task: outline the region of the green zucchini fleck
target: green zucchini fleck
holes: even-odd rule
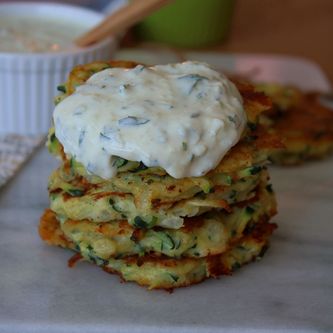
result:
[[[175,244],[173,239],[168,233],[164,232],[160,231],[162,232],[156,232],[156,236],[160,239],[161,243],[161,250],[165,249],[169,250],[173,250],[175,248]]]
[[[56,139],[55,133],[52,133],[50,137],[50,142],[53,143]]]
[[[205,179],[204,178],[202,182],[198,184],[201,188],[205,194],[211,193],[212,189],[213,189],[213,185],[212,185],[211,181]]]
[[[113,209],[114,210],[119,213],[123,213],[122,211],[117,205],[111,197],[109,200],[109,203]]]
[[[177,275],[169,273],[169,275],[174,282],[176,282],[180,279],[179,278]]]
[[[154,216],[150,217],[149,220],[143,218],[139,216],[136,216],[133,221],[133,225],[137,228],[142,229],[147,229],[152,227],[156,224],[157,220],[158,219]]]
[[[57,88],[58,91],[65,93],[67,92],[66,86],[63,84],[62,85],[58,85]]]
[[[182,242],[181,239],[174,239],[173,242],[174,240],[175,247],[173,248],[178,249],[179,249],[181,245]]]
[[[219,174],[214,175],[213,180],[214,185],[225,185],[229,186],[232,185],[233,181],[233,177],[227,174],[221,173]]]
[[[255,209],[250,206],[247,206],[245,209],[245,210],[248,215],[252,215],[255,211]]]
[[[129,172],[134,173],[148,169],[147,165],[146,167],[141,161],[139,165],[139,166],[134,169],[130,170],[129,171]]]
[[[258,136],[256,135],[249,135],[245,137],[245,141],[251,143],[257,140],[258,138]]]
[[[260,260],[265,254],[268,249],[268,245],[266,245],[268,244],[264,245],[259,254],[257,258],[257,260]]]
[[[143,220],[140,216],[136,216],[134,219],[134,225],[136,228],[145,229],[149,226],[148,225],[147,222]]]
[[[128,162],[129,161],[120,157],[119,157],[113,162],[112,166],[119,168],[127,164]]]
[[[237,191],[235,190],[231,190],[230,195],[229,193],[229,198],[230,200],[234,200],[235,199],[237,195]]]
[[[254,175],[259,173],[262,169],[262,167],[260,166],[254,166],[250,168],[250,171],[251,175]]]
[[[252,233],[252,232],[255,228],[256,227],[255,223],[251,223],[251,222],[247,224],[243,232],[244,235],[248,235]]]
[[[249,167],[242,170],[238,172],[238,176],[239,178],[243,178],[255,175],[259,173],[263,168],[261,165],[255,165],[250,167]]]
[[[53,129],[51,129],[49,134],[47,143],[47,147],[50,153],[55,155],[59,154],[60,149],[60,144],[56,137],[56,136]]]
[[[232,271],[234,271],[240,268],[241,266],[239,262],[235,262],[232,266]]]
[[[189,247],[189,251],[191,249],[195,249],[197,247],[197,243],[196,242],[193,246]]]
[[[266,188],[267,192],[272,193],[273,193],[273,189],[272,184],[268,184],[267,186],[266,184]]]
[[[68,189],[66,192],[72,196],[75,197],[79,197],[84,195],[84,191],[79,189]]]
[[[257,128],[257,124],[250,122],[247,123],[248,128],[252,131],[255,131]]]

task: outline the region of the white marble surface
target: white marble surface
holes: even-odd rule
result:
[[[134,284],[120,284],[118,277],[107,274],[98,268],[87,263],[81,263],[71,270],[67,266],[67,259],[72,255],[69,251],[50,247],[42,243],[37,234],[38,218],[48,203],[46,187],[48,175],[57,162],[42,148],[15,178],[0,191],[0,333],[51,332],[219,332],[333,332],[333,241],[333,159],[315,163],[296,168],[272,168],[271,172],[279,200],[279,213],[275,220],[280,226],[272,238],[271,247],[262,261],[244,267],[231,277],[223,277],[218,280],[210,280],[190,288],[178,289],[172,295],[162,291],[148,291]]]

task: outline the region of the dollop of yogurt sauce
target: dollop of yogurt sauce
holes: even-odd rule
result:
[[[54,113],[55,132],[58,139],[62,144],[66,153],[82,163],[89,172],[106,179],[113,177],[118,172],[114,164],[116,156],[133,161],[141,161],[148,167],[161,167],[174,178],[195,177],[201,176],[216,167],[231,147],[238,142],[246,124],[246,116],[240,94],[233,83],[204,63],[187,61],[189,62],[148,67],[139,65],[132,69],[113,68],[104,70],[93,75],[82,85],[77,87],[75,92],[56,106]]]

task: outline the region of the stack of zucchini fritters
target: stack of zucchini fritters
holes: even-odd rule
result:
[[[231,149],[216,168],[204,176],[178,179],[169,176],[163,169],[156,167],[147,168],[142,162],[129,161],[119,158],[114,162],[118,169],[117,176],[106,180],[88,173],[82,165],[66,154],[51,128],[47,145],[51,153],[61,158],[62,164],[51,176],[49,181],[50,207],[42,216],[39,229],[41,237],[49,244],[61,246],[78,252],[77,258],[82,258],[101,266],[105,271],[118,274],[126,281],[134,281],[151,289],[157,288],[170,289],[197,283],[209,277],[230,273],[244,264],[261,257],[267,248],[268,240],[276,225],[268,222],[276,212],[276,204],[266,167],[267,156],[272,150],[282,148],[279,139],[266,133],[257,125],[258,115],[271,107],[269,99],[246,84],[238,84],[249,123],[239,143]],[[85,82],[92,74],[109,67],[134,67],[134,62],[104,62],[75,67],[65,85],[60,87],[64,94],[59,97],[58,101],[73,93],[75,87]]]

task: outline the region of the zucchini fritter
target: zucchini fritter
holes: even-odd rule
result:
[[[268,246],[268,238],[277,226],[263,221],[262,223],[256,224],[249,234],[245,235],[227,249],[224,253],[198,258],[173,258],[162,256],[157,257],[152,255],[140,256],[130,256],[120,259],[110,258],[106,260],[96,256],[90,252],[80,252],[79,256],[75,255],[74,260],[84,259],[100,266],[107,272],[111,273],[115,273],[121,276],[122,280],[135,282],[150,289],[164,289],[171,290],[178,287],[183,287],[198,283],[210,277],[216,278],[221,275],[231,275],[231,273],[245,264],[263,256]],[[78,251],[74,243],[67,239],[61,230],[59,221],[55,219],[53,214],[48,211],[41,220],[39,229],[41,237],[49,244],[63,247]]]
[[[78,250],[82,253],[89,253],[102,259],[120,258],[132,255],[142,255],[146,254],[163,255],[171,257],[201,257],[223,253],[228,247],[230,242],[237,240],[254,227],[254,225],[276,214],[276,203],[270,187],[260,186],[257,191],[254,199],[233,206],[232,212],[213,210],[205,214],[191,218],[186,218],[183,227],[179,229],[168,229],[157,227],[150,229],[137,229],[133,227],[125,220],[120,220],[104,223],[93,223],[87,220],[74,220],[68,219],[61,223],[60,227],[67,239],[73,242]],[[54,219],[57,215],[50,209],[42,218],[47,219]]]
[[[279,134],[284,139],[285,149],[274,151],[270,154],[270,158],[275,164],[290,165],[294,165],[303,163],[308,160],[322,159],[328,155],[333,151],[333,110],[332,110],[320,103],[320,94],[311,92],[307,93],[302,92],[296,88],[274,84],[264,84],[257,86],[259,90],[265,92],[273,101],[273,108],[269,112],[265,112],[261,117],[261,122],[273,133]]]

